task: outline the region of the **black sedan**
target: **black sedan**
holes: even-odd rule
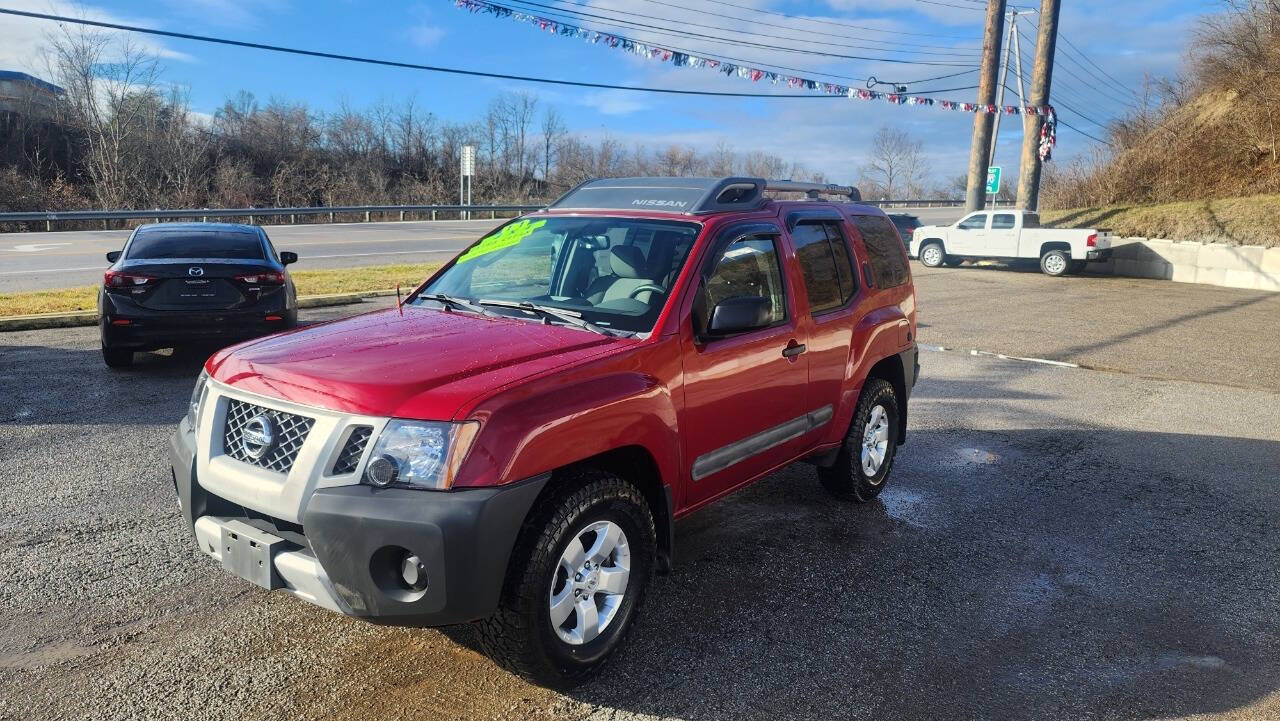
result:
[[[131,235],[122,250],[106,253],[110,265],[99,294],[99,319],[103,359],[110,368],[131,366],[134,352],[201,344],[230,343],[296,326],[297,318],[296,288],[285,267],[298,259],[296,253],[276,251],[265,232],[258,226],[212,223],[170,223],[140,226]]]

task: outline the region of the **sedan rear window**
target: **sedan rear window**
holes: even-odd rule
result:
[[[131,259],[230,259],[261,260],[265,258],[262,241],[257,234],[237,232],[185,231],[149,231],[136,234],[129,245],[127,257]]]

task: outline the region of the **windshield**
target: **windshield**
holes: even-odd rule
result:
[[[422,295],[438,294],[484,305],[488,311],[520,316],[529,315],[511,305],[524,302],[566,311],[600,328],[631,333],[650,332],[701,228],[696,223],[628,218],[581,217],[531,217],[512,221],[474,244],[450,267],[424,289]],[[414,303],[436,303],[440,301],[418,297]],[[485,305],[486,300],[499,301],[499,305]]]
[[[128,259],[222,259],[261,260],[265,259],[262,241],[256,233],[239,232],[151,230],[135,234],[128,248],[127,255]]]

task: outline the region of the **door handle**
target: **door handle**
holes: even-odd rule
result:
[[[782,350],[782,357],[791,358],[797,356],[806,352],[807,348],[805,344],[800,344],[793,340],[789,343],[787,347]]]

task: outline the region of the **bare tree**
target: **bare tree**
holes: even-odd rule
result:
[[[921,142],[912,138],[907,131],[889,126],[881,126],[872,138],[869,159],[862,169],[862,176],[866,184],[888,199],[921,194],[925,173],[924,155]]]
[[[544,111],[541,126],[542,152],[542,176],[544,181],[551,182],[551,170],[554,153],[561,139],[566,134],[566,128],[560,114],[555,108],[548,106]]]

